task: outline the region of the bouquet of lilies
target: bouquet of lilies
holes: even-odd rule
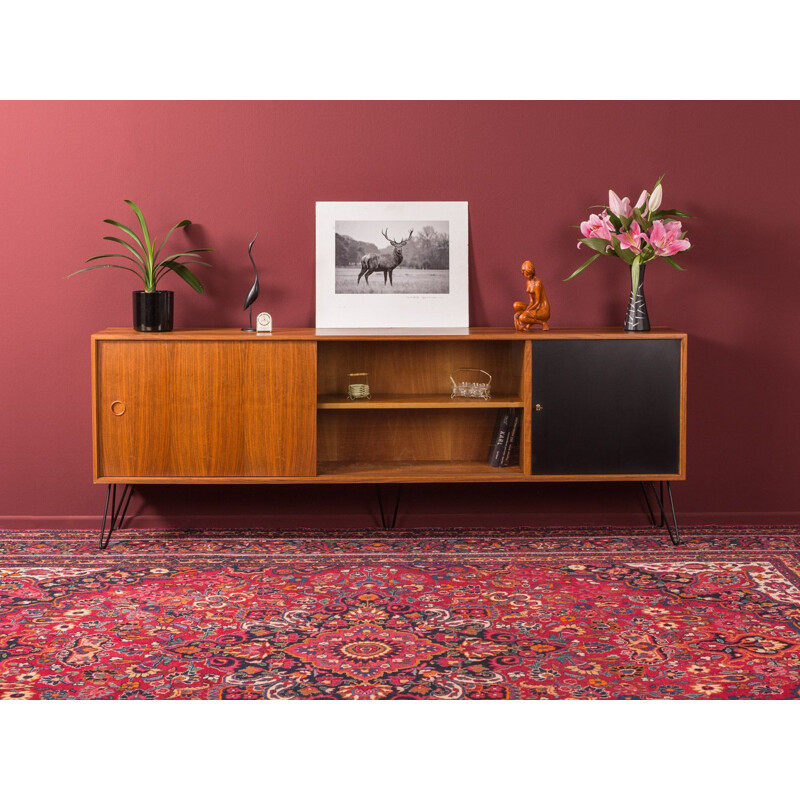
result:
[[[675,209],[660,210],[662,195],[661,176],[650,194],[644,189],[634,206],[627,197],[621,198],[610,189],[608,206],[603,206],[599,214],[591,214],[589,219],[580,224],[581,238],[577,246],[585,245],[596,252],[565,280],[570,279],[578,275],[602,255],[611,255],[620,259],[630,266],[632,285],[634,293],[639,282],[640,266],[660,256],[677,269],[684,271],[672,257],[692,247],[677,217],[686,218],[691,216]]]

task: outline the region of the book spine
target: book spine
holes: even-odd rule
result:
[[[514,442],[512,443],[509,461],[509,466],[520,466],[520,436],[521,420],[518,428],[517,435]]]
[[[494,426],[489,443],[487,455],[487,462],[491,465],[493,456],[504,414],[504,410],[500,409],[497,414]]]
[[[505,443],[508,435],[511,418],[511,410],[507,409],[503,411],[500,425],[496,436],[489,463],[493,467],[497,467],[501,466]]]
[[[501,467],[506,467],[511,465],[518,439],[520,416],[519,409],[514,409],[512,413],[513,417],[509,429],[504,446],[504,450],[501,462]]]

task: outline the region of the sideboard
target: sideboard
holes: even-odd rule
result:
[[[105,548],[112,531],[122,524],[134,485],[158,483],[372,483],[376,485],[441,482],[640,481],[654,523],[651,495],[674,542],[680,542],[670,482],[685,479],[686,447],[687,335],[664,328],[636,334],[616,329],[561,329],[523,334],[503,328],[377,330],[283,329],[265,335],[230,329],[190,329],[146,334],[126,328],[112,328],[92,335],[93,457],[95,483],[109,484],[100,543]],[[502,468],[489,466],[487,455],[498,409],[520,408],[520,463]],[[461,367],[479,368],[491,374],[491,399],[452,398],[450,375]],[[347,399],[348,373],[368,372],[371,399]],[[672,525],[666,513],[665,486],[672,513]]]

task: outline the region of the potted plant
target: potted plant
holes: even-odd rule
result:
[[[190,220],[184,219],[172,227],[158,246],[156,238],[151,238],[145,219],[140,209],[133,201],[125,200],[137,217],[140,229],[138,234],[122,223],[109,218],[103,221],[121,230],[131,241],[113,236],[102,237],[125,248],[127,253],[104,254],[87,259],[87,263],[103,260],[103,262],[81,269],[67,277],[98,268],[114,268],[126,270],[138,276],[144,284],[144,290],[133,290],[133,327],[140,331],[171,331],[173,326],[173,292],[158,289],[159,282],[169,272],[175,273],[197,292],[203,295],[204,291],[202,283],[189,269],[188,264],[211,265],[199,258],[199,254],[213,251],[209,248],[194,248],[162,257],[162,251],[173,232],[179,228],[184,228],[192,224]],[[105,259],[121,259],[131,263],[132,267],[125,264],[104,261]]]
[[[687,218],[691,216],[677,209],[661,210],[663,174],[650,194],[644,189],[634,207],[627,196],[620,199],[613,190],[609,190],[609,204],[580,224],[582,236],[578,243],[578,248],[585,245],[596,252],[565,280],[570,280],[582,272],[601,255],[616,257],[629,266],[631,277],[631,293],[623,327],[627,331],[648,331],[650,327],[644,295],[644,277],[646,263],[660,257],[679,270],[684,270],[672,257],[691,248],[679,218]]]

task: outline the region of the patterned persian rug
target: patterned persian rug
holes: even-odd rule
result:
[[[408,530],[391,533],[298,531],[124,531],[116,533],[108,551],[98,551],[95,532],[0,532],[0,697],[57,699],[152,698],[474,699],[583,698],[800,698],[800,528],[712,528],[683,529],[685,544],[673,548],[666,533],[652,529]]]

